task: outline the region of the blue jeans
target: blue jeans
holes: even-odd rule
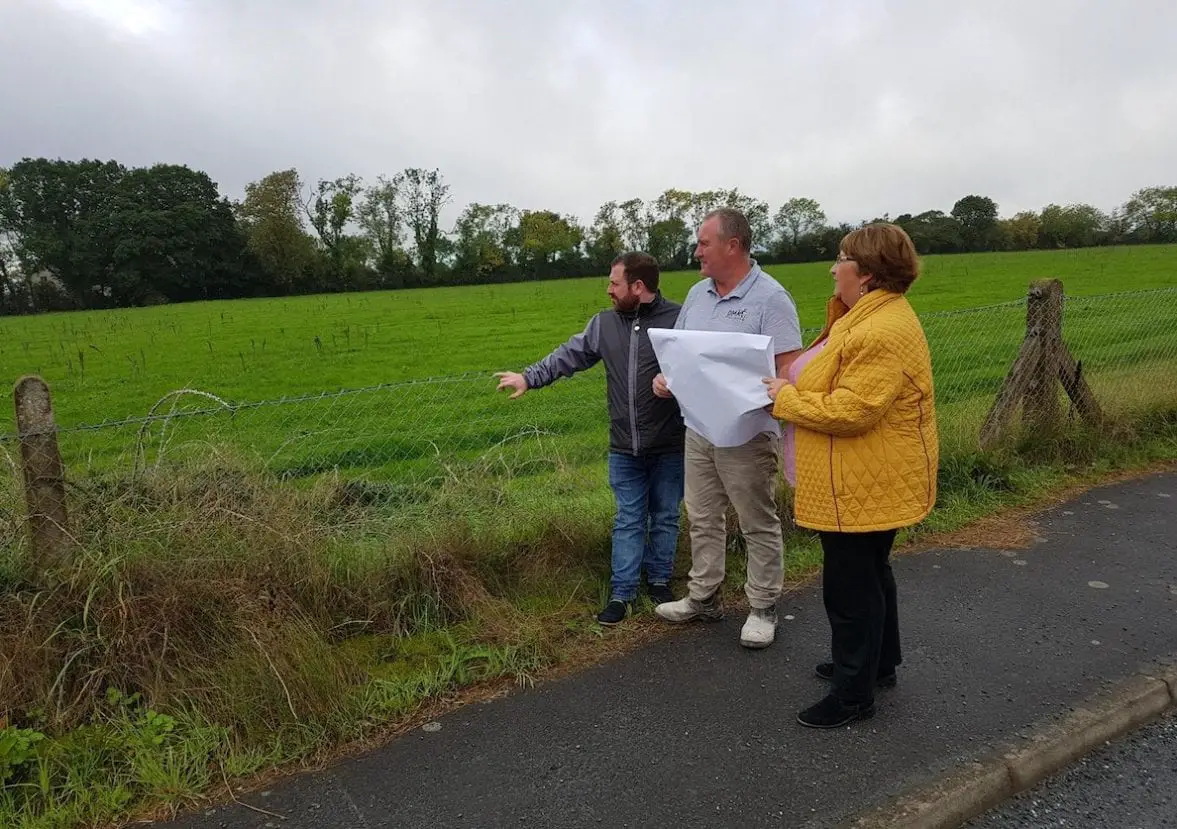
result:
[[[641,571],[644,567],[649,584],[667,584],[672,576],[679,529],[680,504],[684,494],[684,454],[680,452],[641,456],[609,452],[609,483],[614,493],[617,508],[612,535],[612,565],[611,596],[613,600],[629,601],[636,600]]]

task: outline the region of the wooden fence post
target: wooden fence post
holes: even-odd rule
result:
[[[20,445],[31,543],[37,572],[42,573],[64,563],[72,540],[70,532],[65,497],[64,467],[60,455],[50,393],[47,384],[38,376],[27,376],[19,379],[14,388],[14,396],[17,428]]]
[[[1061,409],[1058,396],[1059,356],[1062,344],[1063,285],[1058,279],[1037,281],[1031,284],[1027,302],[1027,336],[1036,338],[1039,344],[1036,363],[1031,367],[1029,381],[1024,394],[1023,418],[1025,423],[1036,435],[1050,435],[1057,429],[1061,418]]]
[[[1060,382],[1082,418],[1092,425],[1098,425],[1103,418],[1100,408],[1077,362],[1066,347],[1062,337],[1064,295],[1061,280],[1038,280],[1031,284],[1027,300],[1026,333],[1017,358],[1006,377],[981,429],[980,444],[982,449],[992,448],[1006,432],[1014,413],[1021,402],[1026,426],[1039,435],[1052,433],[1061,422],[1061,407],[1056,384]]]
[[[1083,374],[1083,366],[1081,361],[1077,361],[1064,346],[1060,352],[1060,358],[1058,366],[1059,378],[1071,401],[1081,418],[1090,424],[1097,425],[1103,420],[1103,414],[1095,397]]]

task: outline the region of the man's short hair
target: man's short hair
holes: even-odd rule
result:
[[[611,267],[622,265],[627,284],[631,285],[638,280],[642,281],[649,291],[657,292],[659,284],[659,264],[656,258],[644,252],[633,251],[617,256],[613,261]]]
[[[728,207],[722,207],[709,212],[703,219],[718,218],[719,233],[721,238],[737,240],[743,252],[750,253],[752,245],[752,234],[750,224],[745,214],[738,210]]]

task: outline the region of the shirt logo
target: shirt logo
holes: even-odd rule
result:
[[[738,319],[742,321],[745,321],[748,308],[741,308],[739,309],[732,309],[728,310],[725,316],[728,319]]]

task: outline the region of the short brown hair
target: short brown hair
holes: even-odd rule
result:
[[[656,258],[646,253],[634,251],[617,256],[613,261],[611,268],[622,264],[627,284],[631,285],[638,280],[642,281],[649,291],[657,292],[659,284],[659,264]]]
[[[880,222],[866,225],[846,235],[841,242],[839,251],[857,264],[860,273],[872,276],[870,287],[904,294],[919,275],[919,261],[915,247],[909,235],[898,225]]]
[[[736,238],[743,253],[750,253],[752,244],[752,234],[750,224],[745,214],[738,210],[728,207],[721,207],[710,212],[704,217],[704,221],[713,217],[718,219],[719,231],[721,238],[728,239]]]

